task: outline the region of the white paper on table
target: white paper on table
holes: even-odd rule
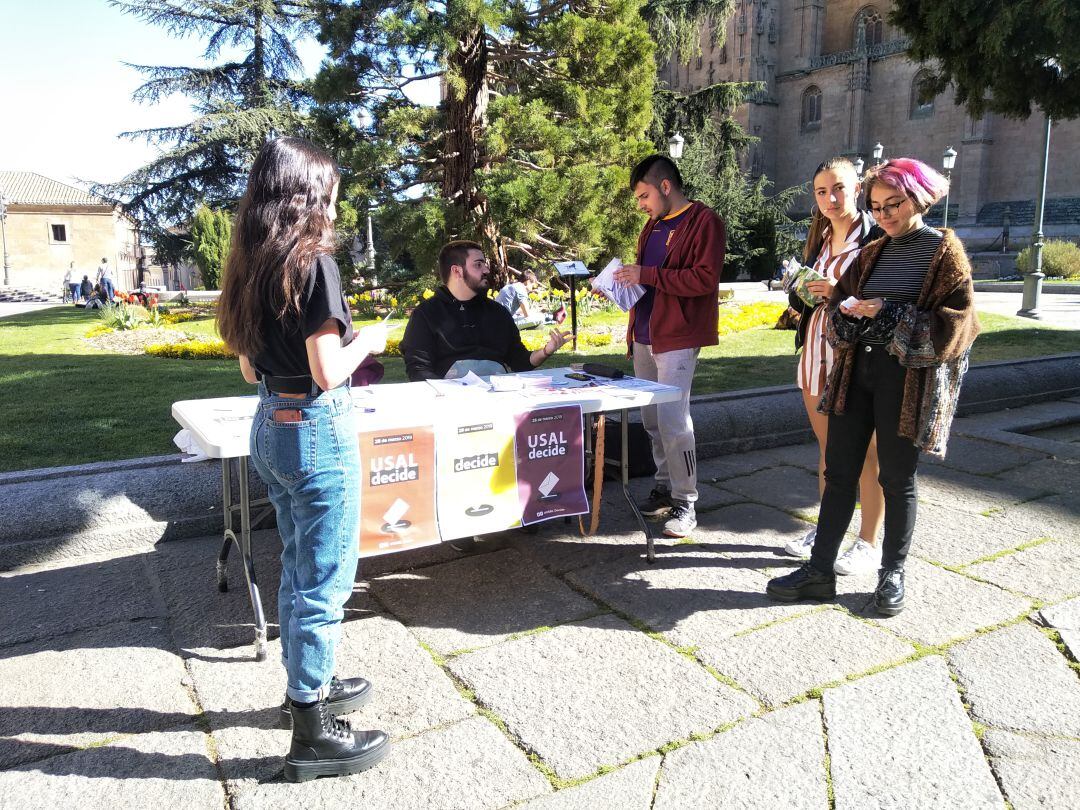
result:
[[[186,455],[180,460],[183,462],[196,462],[206,460],[209,458],[201,449],[195,441],[189,430],[183,428],[173,437],[173,443]]]
[[[603,294],[624,311],[629,311],[645,293],[645,288],[640,284],[623,286],[618,284],[614,278],[614,272],[623,266],[622,262],[617,258],[611,260],[599,274],[593,279],[592,284],[593,289]]]
[[[608,383],[612,386],[623,389],[647,391],[660,391],[665,390],[668,386],[657,382],[635,377],[623,377],[625,378],[613,379]]]
[[[467,390],[475,392],[482,392],[491,390],[491,385],[471,371],[463,377],[454,379],[426,379],[427,384],[433,388],[438,396]]]

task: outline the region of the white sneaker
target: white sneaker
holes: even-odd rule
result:
[[[881,562],[881,549],[872,545],[860,537],[854,544],[837,559],[834,565],[835,574],[844,575],[858,574],[878,570]]]
[[[812,548],[816,538],[816,526],[808,530],[804,536],[791,540],[784,546],[783,551],[787,555],[804,559],[808,559],[811,555]]]

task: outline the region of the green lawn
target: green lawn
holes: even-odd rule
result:
[[[253,389],[242,381],[235,360],[180,360],[101,353],[84,341],[85,333],[99,321],[95,314],[67,306],[0,319],[0,380],[9,396],[0,442],[0,471],[73,464],[176,452],[170,439],[179,428],[170,415],[171,404],[177,400],[253,393]],[[759,328],[721,338],[720,346],[704,349],[695,382],[695,394],[790,383],[794,378],[793,332]],[[1080,351],[1080,331],[1056,329],[1009,316],[981,315],[984,332],[974,346],[973,361],[1002,360]],[[630,370],[630,364],[617,346],[582,351],[580,356]],[[386,358],[387,382],[405,381],[401,358]],[[185,331],[208,336],[215,335],[212,319],[180,324]],[[582,320],[582,326],[619,324],[624,316],[609,313]],[[565,350],[551,363],[570,363],[575,357]]]

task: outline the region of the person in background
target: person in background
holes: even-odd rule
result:
[[[686,198],[677,166],[665,156],[653,155],[640,162],[631,172],[630,188],[637,205],[649,217],[638,239],[637,264],[625,265],[614,272],[615,282],[624,285],[642,284],[646,292],[630,310],[626,340],[636,376],[680,388],[683,396],[678,401],[642,408],[642,420],[651,442],[656,471],[655,485],[646,501],[639,506],[642,514],[666,518],[663,531],[668,537],[686,537],[696,526],[697,475],[695,435],[688,405],[700,347],[718,344],[718,286],[725,253],[725,223],[706,205]]]
[[[243,379],[259,386],[259,403],[250,432],[251,460],[268,488],[283,545],[278,603],[282,656],[288,682],[281,724],[293,727],[284,773],[290,782],[356,773],[376,765],[390,750],[389,736],[381,730],[355,731],[341,717],[368,701],[373,687],[365,678],[339,679],[334,675],[336,650],[345,603],[352,594],[357,569],[361,481],[358,428],[347,380],[362,360],[385,349],[386,329],[381,323],[355,332],[333,255],[339,174],[332,156],[302,139],[279,137],[264,144],[255,159],[237,212],[217,315],[218,330],[225,343],[238,354]]]
[[[793,291],[789,296],[789,305],[800,313],[795,342],[802,352],[797,369],[797,382],[819,449],[818,473],[819,497],[825,492],[825,455],[829,418],[816,410],[834,359],[834,352],[826,339],[827,301],[839,280],[855,262],[863,245],[884,235],[868,213],[858,211],[857,201],[861,188],[854,165],[847,158],[837,157],[821,163],[815,171],[812,180],[815,208],[802,259],[824,278],[806,285],[820,303],[810,307]],[[859,482],[861,512],[859,538],[836,560],[835,572],[844,575],[876,570],[880,562],[880,548],[876,545],[884,514],[884,498],[880,484],[875,439],[871,437]],[[783,551],[792,556],[808,558],[817,532],[815,527],[786,544]]]
[[[979,332],[970,264],[962,244],[952,230],[938,231],[924,224],[922,215],[948,191],[948,180],[918,160],[895,158],[869,171],[864,181],[869,209],[887,236],[862,248],[856,264],[841,277],[829,300],[828,338],[837,355],[819,408],[829,415],[824,493],[819,512],[817,534],[810,560],[792,573],[769,580],[767,594],[780,601],[835,598],[835,559],[855,506],[858,483],[871,437],[876,432],[885,511],[882,559],[873,600],[877,612],[889,617],[905,609],[904,563],[911,546],[917,511],[916,473],[920,450],[943,458],[971,346]]]
[[[84,275],[80,287],[80,297],[84,302],[88,302],[94,291],[94,286],[89,280],[88,275]]]
[[[545,316],[538,307],[534,310],[529,304],[530,294],[538,288],[539,283],[536,275],[532,271],[526,270],[523,275],[525,281],[512,281],[503,286],[496,296],[495,301],[505,307],[512,317],[519,330],[533,328],[542,325],[546,320]]]
[[[107,301],[111,302],[115,294],[113,281],[112,270],[108,262],[107,258],[103,257],[97,271],[97,282],[100,284]]]
[[[65,296],[70,294],[71,302],[77,304],[79,300],[81,286],[79,281],[75,279],[75,263],[71,262],[65,273],[63,281],[65,289]]]
[[[541,348],[531,352],[523,344],[517,327],[506,308],[487,297],[489,268],[481,246],[475,242],[460,240],[446,244],[439,254],[439,273],[442,283],[431,297],[419,303],[411,315],[400,344],[409,381],[463,377],[470,371],[482,376],[509,371],[526,371],[538,367],[564,345],[569,335],[555,328]]]

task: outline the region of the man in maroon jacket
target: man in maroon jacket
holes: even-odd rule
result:
[[[678,168],[666,156],[654,155],[640,162],[631,173],[630,186],[638,207],[650,216],[638,240],[637,264],[624,266],[614,276],[621,284],[643,284],[646,292],[629,313],[627,340],[636,376],[681,388],[684,396],[678,401],[642,408],[642,421],[650,437],[656,468],[656,484],[640,511],[651,516],[667,516],[663,533],[675,537],[686,537],[697,525],[694,504],[697,498],[695,438],[689,408],[689,398],[700,347],[718,344],[718,285],[725,252],[725,226],[713,209],[685,197]]]

